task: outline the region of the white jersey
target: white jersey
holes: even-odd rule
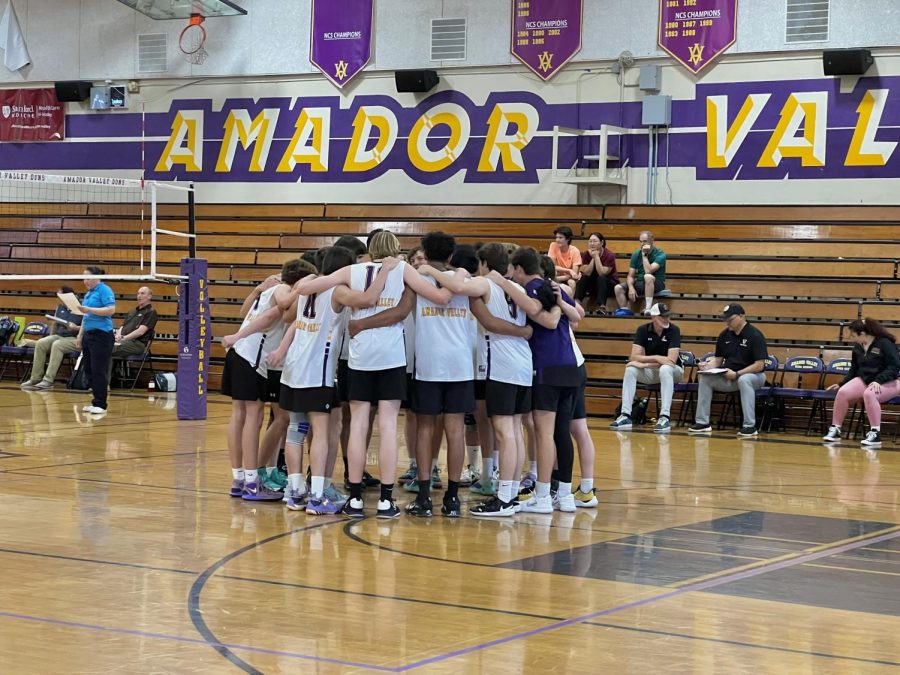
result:
[[[531,386],[533,377],[532,353],[527,340],[521,337],[501,335],[485,331],[479,343],[479,368],[484,367],[486,379],[521,386]],[[526,314],[509,299],[501,288],[491,280],[487,280],[490,285],[491,291],[486,307],[493,316],[518,326],[524,326],[526,322]]]
[[[486,352],[483,347],[485,331],[482,325],[478,322],[477,329],[477,335],[474,355],[476,378],[477,381],[485,381],[487,378],[487,373]]]
[[[438,305],[421,296],[416,299],[415,380],[434,382],[454,382],[474,380],[475,372],[473,354],[476,341],[476,323],[470,312],[467,296],[454,295],[447,306]],[[431,283],[438,284],[433,278],[425,277]],[[454,272],[444,272],[450,276]]]
[[[570,326],[570,337],[572,342],[572,346],[576,361],[576,366],[581,367],[585,362],[584,357],[577,343],[574,333]]]
[[[299,297],[296,320],[291,329],[297,330],[285,359],[281,380],[283,384],[295,389],[322,387],[333,387],[336,362],[337,342],[341,333],[341,314],[333,311],[332,303],[333,287],[321,293]]]
[[[404,320],[404,336],[407,364],[406,368],[407,374],[413,374],[414,370],[415,354],[415,312],[410,312]]]
[[[340,317],[340,326],[341,330],[340,339],[341,343],[340,348],[339,360],[347,361],[349,358],[349,349],[350,337],[348,331],[348,325],[351,315],[351,310],[349,307],[345,307],[342,311]]]
[[[406,360],[402,321],[390,326],[362,331],[350,340],[349,351],[349,367],[354,370],[377,371],[406,366]],[[362,319],[375,315],[398,305],[405,289],[403,278],[406,262],[400,262],[388,275],[385,287],[375,307],[353,309],[351,319]],[[381,263],[371,262],[351,265],[351,289],[365,291],[373,282],[381,267]]]
[[[237,354],[250,363],[261,376],[267,377],[266,355],[277,348],[284,333],[284,324],[280,319],[268,332],[258,332],[237,341],[233,347]],[[271,300],[278,286],[275,286],[264,291],[259,295],[242,322],[241,329],[244,328],[270,307]]]

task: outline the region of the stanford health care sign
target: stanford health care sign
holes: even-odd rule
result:
[[[374,0],[313,0],[311,20],[311,42],[310,61],[337,87],[342,87],[355,77],[369,62],[371,55]]]
[[[583,0],[512,0],[512,22],[511,53],[543,80],[549,80],[573,57],[581,50]]]
[[[658,45],[696,75],[736,41],[737,0],[660,0],[658,35]]]

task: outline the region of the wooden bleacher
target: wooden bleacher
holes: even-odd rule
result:
[[[864,206],[608,206],[276,204],[198,204],[197,211],[198,254],[209,260],[214,335],[218,337],[238,329],[240,304],[253,285],[277,270],[285,259],[328,244],[342,234],[362,235],[375,228],[391,229],[410,248],[426,232],[439,229],[454,235],[462,242],[507,241],[546,250],[554,228],[563,223],[574,229],[580,250],[591,232],[602,232],[624,273],[640,231],[650,229],[668,256],[667,285],[674,294],[668,299],[684,337],[684,347],[699,356],[712,349],[723,324],[717,319],[725,303],[740,301],[753,321],[768,337],[771,353],[782,360],[794,354],[823,354],[845,349],[846,323],[870,315],[892,326],[900,326],[900,228],[900,207]],[[74,274],[87,264],[102,264],[110,274],[139,274],[137,262],[150,246],[142,231],[136,204],[68,204],[41,211],[41,204],[26,204],[18,212],[0,216],[0,274],[34,274],[46,260],[69,266]],[[579,343],[588,361],[590,412],[608,415],[617,403],[623,369],[633,332],[642,318],[587,318],[578,328]],[[0,312],[37,320],[56,306],[56,282],[0,282]],[[153,350],[161,368],[174,367],[177,345],[176,299],[172,285],[153,284],[154,302],[161,317]],[[159,271],[174,275],[185,250],[161,239],[158,253]],[[158,213],[166,229],[187,231],[182,206],[161,205]],[[130,307],[139,282],[115,283],[121,312]],[[223,354],[217,342],[213,349],[212,385],[217,387]]]

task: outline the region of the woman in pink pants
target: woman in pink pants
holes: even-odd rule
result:
[[[851,403],[863,400],[870,428],[861,445],[867,448],[881,447],[880,425],[881,421],[881,403],[900,395],[900,361],[895,336],[884,329],[878,321],[867,317],[864,321],[856,320],[849,325],[850,339],[854,344],[851,368],[843,382],[829,386],[829,390],[838,389],[834,404],[832,425],[823,439],[826,443],[839,442],[841,435],[841,426]]]

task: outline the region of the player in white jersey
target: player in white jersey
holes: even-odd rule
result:
[[[479,361],[485,364],[485,396],[487,413],[492,423],[500,455],[500,482],[498,495],[473,508],[472,514],[482,516],[508,516],[514,513],[517,505],[515,480],[525,453],[524,437],[522,431],[522,415],[531,411],[532,355],[527,341],[533,330],[526,324],[525,315],[506,295],[498,285],[483,276],[469,280],[466,285],[475,292],[469,299],[472,311],[485,330],[479,346]],[[509,269],[508,254],[501,244],[488,244],[477,251],[480,273],[484,275],[493,270],[505,276]]]
[[[285,362],[281,382],[280,404],[291,413],[291,424],[286,447],[286,457],[289,469],[289,489],[287,508],[293,510],[305,509],[309,514],[335,514],[343,506],[326,498],[324,494],[327,487],[329,454],[333,462],[337,449],[336,442],[340,420],[340,404],[335,391],[335,369],[343,307],[371,307],[377,302],[390,272],[398,264],[395,259],[387,258],[370,287],[364,291],[355,291],[344,285],[339,285],[317,294],[299,297],[295,308],[296,321],[278,348],[269,355],[269,361],[275,365]],[[295,421],[307,416],[312,427],[311,460],[311,494],[307,503],[305,484],[302,473],[302,446],[292,433]],[[342,247],[331,247],[325,250],[321,262],[323,275],[327,275],[354,264],[354,254]]]
[[[406,397],[406,360],[402,320],[390,325],[364,331],[351,339],[349,365],[349,393],[351,413],[351,427],[348,453],[351,495],[341,512],[350,517],[363,517],[362,479],[365,466],[366,440],[369,424],[369,414],[373,406],[377,406],[380,438],[379,457],[381,492],[376,515],[381,518],[393,518],[400,514],[393,500],[393,482],[396,475],[397,447],[397,417],[401,400]],[[381,267],[381,259],[400,255],[400,241],[389,231],[382,231],[370,238],[368,250],[374,262],[353,265],[325,277],[304,281],[298,285],[302,294],[319,293],[338,284],[348,285],[355,290],[366,290]],[[352,318],[362,319],[379,314],[399,304],[406,286],[435,302],[449,302],[452,295],[449,291],[436,288],[405,263],[401,263],[388,276],[384,290],[374,308],[354,310]]]
[[[264,468],[270,457],[259,457],[259,434],[265,401],[270,399],[267,367],[264,356],[279,343],[283,334],[283,314],[278,305],[279,297],[290,292],[290,286],[315,269],[296,259],[285,263],[280,279],[271,277],[257,287],[245,301],[242,311],[246,313],[241,329],[237,334],[222,338],[227,351],[221,391],[232,398],[232,412],[228,433],[228,443],[232,466],[232,482],[230,495],[253,501],[273,501],[281,499],[281,495],[270,485],[263,485],[259,472],[260,458]],[[286,416],[275,404],[276,420],[267,434],[265,447],[270,455],[276,453],[287,426]]]

